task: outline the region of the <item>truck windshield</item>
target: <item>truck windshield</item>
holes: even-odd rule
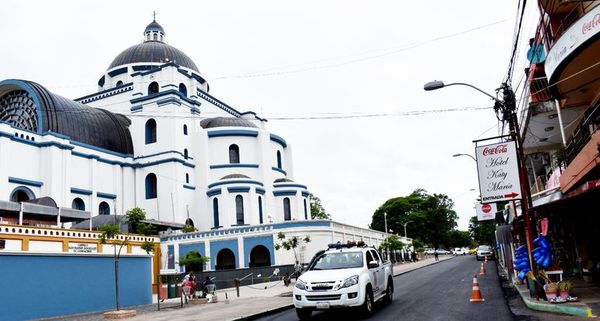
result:
[[[325,253],[316,259],[312,265],[309,269],[312,270],[325,270],[340,269],[355,268],[359,268],[363,266],[363,257],[362,252],[339,252],[337,253]]]

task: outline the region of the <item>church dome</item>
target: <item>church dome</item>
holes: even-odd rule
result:
[[[164,42],[165,33],[163,28],[155,20],[146,27],[144,32],[145,40],[140,44],[135,45],[128,48],[119,54],[112,62],[108,68],[109,70],[119,66],[136,63],[162,63],[173,62],[179,65],[193,70],[199,72],[198,68],[191,58],[180,50],[174,47],[169,45]]]

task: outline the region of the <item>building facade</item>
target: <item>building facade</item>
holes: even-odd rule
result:
[[[191,59],[181,51],[165,42],[166,36],[163,28],[155,20],[144,29],[144,41],[119,53],[99,80],[97,92],[72,100],[59,96],[33,81],[12,79],[0,81],[0,216],[3,222],[13,223],[54,225],[104,215],[121,215],[133,207],[143,208],[152,221],[191,225],[200,230],[207,230],[292,221],[308,220],[309,203],[307,187],[294,181],[291,146],[283,138],[266,130],[266,120],[251,112],[241,112],[208,93],[209,85]],[[31,204],[47,205],[42,210]]]

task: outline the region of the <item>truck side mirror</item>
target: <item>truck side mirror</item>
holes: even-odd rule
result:
[[[374,260],[375,261],[372,261],[368,262],[368,267],[369,269],[374,268],[375,268],[379,267],[379,263],[378,262]]]

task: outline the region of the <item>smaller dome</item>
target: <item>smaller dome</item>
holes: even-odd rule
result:
[[[144,33],[155,31],[160,32],[164,34],[165,33],[164,30],[160,24],[158,24],[155,20],[152,22],[145,28]]]
[[[205,129],[211,128],[222,127],[246,127],[259,128],[248,120],[240,118],[232,117],[217,117],[215,118],[209,118],[205,119],[200,122],[201,127]]]
[[[231,175],[227,175],[221,178],[221,180],[232,179],[250,179],[250,177],[242,174],[229,174]]]
[[[274,179],[274,183],[279,183],[290,182],[294,182],[293,180],[286,178],[279,178],[275,180]]]

